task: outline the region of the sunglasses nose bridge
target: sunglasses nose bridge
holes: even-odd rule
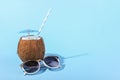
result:
[[[38,63],[42,61],[43,60],[39,59],[37,61]]]

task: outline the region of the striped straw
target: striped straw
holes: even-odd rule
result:
[[[48,12],[45,17],[42,23],[38,33],[37,35],[39,35],[41,32],[46,22],[51,11],[51,8],[49,8]]]

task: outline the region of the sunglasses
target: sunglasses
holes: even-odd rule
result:
[[[41,59],[39,60],[34,61],[30,60],[25,62],[21,64],[21,67],[24,72],[25,76],[27,74],[34,74],[41,70],[41,66],[45,65],[43,66],[46,67],[49,69],[56,69],[60,68],[61,64],[60,65],[60,60],[58,56],[46,56],[42,61]]]

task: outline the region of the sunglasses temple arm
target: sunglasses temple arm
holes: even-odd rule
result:
[[[23,64],[24,63],[20,64],[20,67],[22,70]],[[24,71],[24,76],[27,75],[27,72]]]
[[[20,68],[24,67],[23,66],[23,62],[21,65],[20,63]]]
[[[88,55],[88,53],[85,53],[77,55],[66,57],[62,58],[64,59],[67,59],[78,58],[78,57]]]
[[[61,64],[57,67],[61,68],[62,67]]]
[[[27,72],[24,72],[24,76],[28,75],[27,74]]]

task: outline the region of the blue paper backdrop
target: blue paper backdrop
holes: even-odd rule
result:
[[[118,0],[0,0],[0,56],[0,79],[3,80],[120,80],[120,1]],[[42,31],[41,35],[44,39],[45,44],[46,48],[46,53],[56,53],[61,55],[62,56],[66,57],[80,54],[85,53],[89,54],[78,58],[76,58],[65,60],[65,65],[66,65],[65,69],[62,70],[57,72],[52,72],[48,70],[45,73],[37,75],[31,76],[24,76],[22,70],[18,66],[22,63],[17,54],[17,46],[19,39],[22,35],[27,35],[25,34],[18,34],[19,31],[26,29],[34,29],[38,30],[42,22],[42,21],[46,14],[50,6],[52,9],[52,13],[51,13],[43,30]]]

